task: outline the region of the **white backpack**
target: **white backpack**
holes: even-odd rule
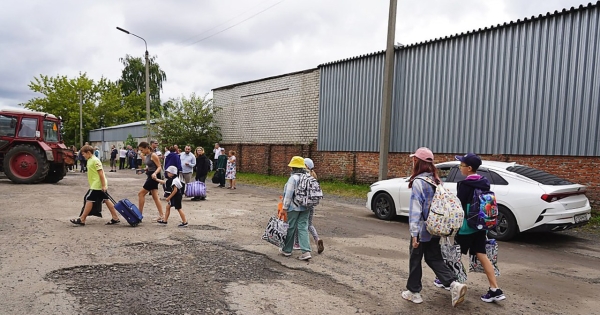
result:
[[[438,185],[428,177],[417,177],[432,185],[436,188],[429,210],[429,214],[425,221],[427,231],[434,236],[453,236],[457,234],[463,223],[464,215],[464,211],[462,208],[461,203],[457,196],[445,189],[442,185]]]
[[[316,206],[323,197],[323,193],[318,182],[314,177],[307,173],[299,174],[299,178],[294,192],[294,202],[296,205],[307,206]]]

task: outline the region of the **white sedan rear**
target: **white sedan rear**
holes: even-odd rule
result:
[[[486,177],[491,182],[491,189],[496,195],[499,210],[498,227],[489,233],[492,238],[505,241],[524,231],[560,231],[584,225],[588,222],[591,216],[591,209],[589,201],[585,195],[586,186],[575,184],[537,169],[512,163],[489,161],[484,161],[477,173]],[[367,200],[366,207],[374,212],[378,218],[388,220],[397,215],[408,216],[408,208],[411,191],[408,187],[408,178],[396,178],[379,181],[371,185]],[[456,193],[457,182],[464,179],[458,168],[458,160],[437,164],[438,173],[442,180],[444,187]]]

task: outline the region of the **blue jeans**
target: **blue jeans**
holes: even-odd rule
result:
[[[308,210],[304,211],[291,211],[287,212],[288,220],[289,227],[287,232],[286,241],[282,250],[287,253],[291,253],[293,249],[294,241],[294,237],[297,231],[298,235],[298,239],[299,243],[302,253],[311,251],[310,247],[310,243],[308,235],[308,227],[309,211]]]

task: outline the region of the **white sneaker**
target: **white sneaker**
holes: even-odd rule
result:
[[[299,244],[297,243],[296,242],[293,246],[293,250],[300,250],[301,248]]]
[[[402,298],[403,298],[414,303],[419,304],[423,302],[423,300],[420,294],[421,293],[414,293],[410,291],[406,290],[408,291],[403,291],[401,294]]]
[[[282,248],[279,248],[279,253],[284,256],[287,257],[291,256],[293,254],[285,252],[284,252]]]
[[[308,260],[312,258],[312,257],[310,252],[305,252],[301,254],[298,258],[300,260]]]
[[[450,290],[452,298],[452,306],[455,307],[459,304],[463,302],[467,291],[467,285],[454,281],[450,286]]]

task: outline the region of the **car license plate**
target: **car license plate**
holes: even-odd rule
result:
[[[579,215],[575,215],[574,218],[574,223],[579,223],[583,222],[588,221],[588,217],[587,214],[581,214]]]

